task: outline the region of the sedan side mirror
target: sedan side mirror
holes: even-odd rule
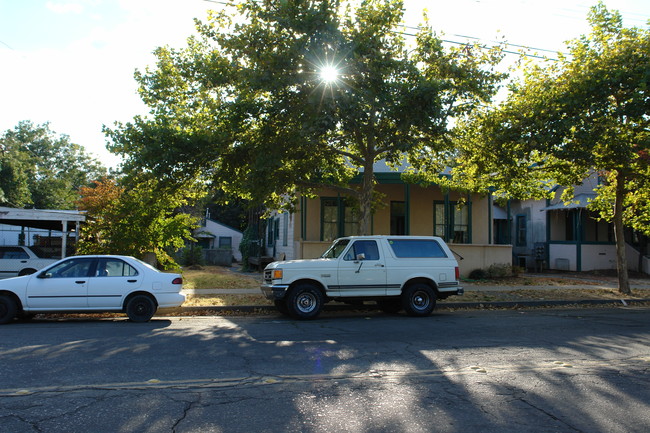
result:
[[[37,278],[42,279],[52,278],[50,277],[53,275],[44,271],[37,275]]]

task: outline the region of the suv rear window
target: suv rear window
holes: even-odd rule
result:
[[[389,239],[388,242],[397,258],[446,258],[447,256],[443,249],[435,240],[425,239]]]

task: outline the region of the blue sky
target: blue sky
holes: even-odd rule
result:
[[[147,110],[137,97],[133,72],[155,63],[151,53],[156,47],[166,45],[182,47],[186,38],[194,32],[193,17],[204,18],[208,8],[220,8],[220,4],[199,0],[0,0],[0,132],[12,128],[21,120],[30,120],[36,123],[50,122],[52,130],[60,134],[67,134],[107,165],[114,166],[119,160],[106,151],[102,125],[111,125],[116,121],[127,121],[137,114],[145,114]],[[571,0],[456,0],[452,1],[428,0],[405,0],[406,24],[414,26],[420,23],[422,10],[427,7],[431,24],[436,30],[445,31],[446,39],[464,41],[466,37],[476,37],[487,43],[503,35],[510,43],[556,51],[564,49],[563,41],[574,38],[587,31],[586,14],[595,1]],[[646,27],[650,14],[650,0],[607,0],[606,5],[621,12],[626,26]]]

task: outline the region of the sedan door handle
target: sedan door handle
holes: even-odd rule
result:
[[[127,282],[131,283],[135,283],[139,280],[127,280]]]
[[[74,282],[77,284],[84,284],[87,282],[85,281],[79,280]]]

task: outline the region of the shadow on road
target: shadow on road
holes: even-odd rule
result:
[[[53,419],[34,422],[44,432],[53,422],[79,432],[74,423],[82,416],[96,416],[111,431],[354,431],[358,432],[433,431],[457,432],[476,431],[639,431],[650,401],[646,371],[650,355],[650,312],[646,310],[611,310],[582,310],[445,312],[419,319],[373,313],[324,314],[320,320],[299,323],[279,316],[243,317],[158,318],[146,324],[133,324],[124,319],[40,320],[0,327],[1,404],[15,414],[15,419],[29,419],[29,410],[20,410],[24,398],[42,405],[54,396],[82,399],[85,405],[72,413],[58,408]],[[137,411],[119,410],[137,406]]]

